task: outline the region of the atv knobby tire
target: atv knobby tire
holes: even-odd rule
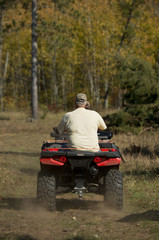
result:
[[[56,209],[56,180],[54,176],[52,174],[45,172],[42,171],[38,173],[37,186],[37,198],[40,203],[41,204],[47,209],[51,211],[55,211]]]
[[[123,208],[123,187],[122,174],[119,170],[115,169],[110,169],[106,174],[104,178],[104,200],[105,206],[110,207],[115,209],[120,210]]]

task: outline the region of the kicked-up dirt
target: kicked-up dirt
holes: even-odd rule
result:
[[[129,240],[133,239],[137,240],[142,239],[146,240],[157,239],[159,232],[157,229],[159,226],[159,211],[149,210],[143,209],[134,213],[132,210],[124,208],[120,213],[104,207],[102,196],[92,194],[84,195],[82,201],[75,195],[70,193],[58,196],[57,199],[57,212],[48,212],[38,205],[36,198],[9,198],[1,199],[0,204],[0,211],[1,215],[0,224],[0,239],[6,240],[43,240],[47,239],[66,240],[91,240],[99,239],[103,240],[110,239],[125,239]]]

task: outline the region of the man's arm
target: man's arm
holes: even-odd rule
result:
[[[101,130],[105,130],[107,127],[102,117],[99,115],[99,123],[98,121],[99,125],[98,123],[98,129]]]
[[[58,126],[53,128],[53,130],[54,130],[56,134],[60,134],[60,135],[64,133],[66,130],[67,116],[67,114],[65,114],[62,118],[62,119],[58,125]]]

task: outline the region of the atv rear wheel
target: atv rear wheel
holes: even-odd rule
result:
[[[37,186],[37,198],[41,204],[49,210],[51,211],[55,211],[56,209],[56,180],[54,176],[55,175],[49,174],[51,173],[41,171],[41,172],[38,173]]]
[[[115,169],[110,169],[107,173],[104,178],[104,198],[105,206],[109,206],[118,210],[121,210],[123,207],[123,187],[122,174],[119,170]]]

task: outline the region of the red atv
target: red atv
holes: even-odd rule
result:
[[[123,190],[122,175],[119,170],[119,166],[121,161],[121,156],[120,152],[118,148],[115,144],[110,141],[113,135],[111,132],[103,131],[98,133],[99,143],[101,151],[97,152],[83,151],[72,151],[66,147],[67,139],[67,135],[60,136],[54,133],[51,133],[51,136],[56,138],[53,140],[47,141],[43,143],[42,148],[40,160],[41,170],[38,174],[37,187],[37,197],[40,202],[45,205],[46,208],[52,211],[56,211],[56,194],[66,191],[75,193],[81,198],[83,193],[94,192],[99,194],[103,194],[105,206],[108,206],[117,209],[122,209],[123,205]]]

